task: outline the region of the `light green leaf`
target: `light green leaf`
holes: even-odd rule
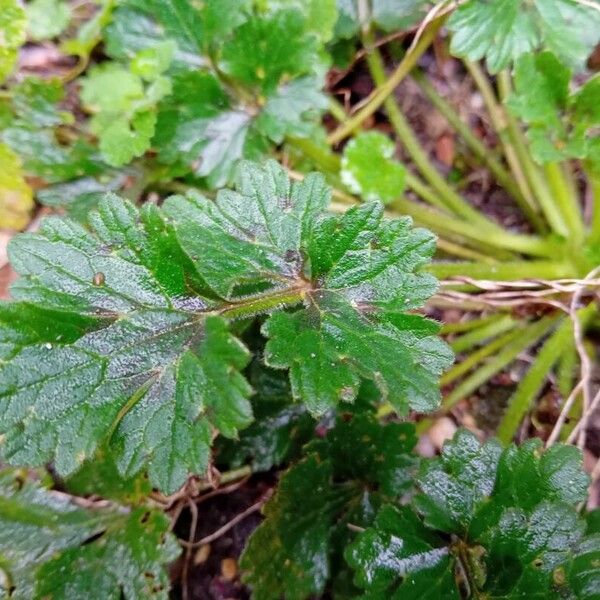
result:
[[[451,52],[458,56],[474,60],[485,58],[488,69],[493,73],[507,67],[523,54],[540,48],[552,51],[570,67],[581,70],[598,39],[598,32],[600,28],[600,10],[577,0],[491,0],[487,2],[470,0],[457,8],[447,24],[452,32]]]
[[[28,224],[34,204],[32,190],[25,180],[20,159],[7,145],[0,143],[0,228],[15,229],[23,229]]]
[[[26,7],[29,34],[35,40],[45,40],[53,38],[61,34],[67,27],[71,19],[71,10],[69,4],[61,0],[32,0]]]
[[[378,200],[386,203],[400,197],[404,189],[405,181],[405,167],[394,158],[396,148],[393,142],[385,135],[376,132],[362,133],[356,137],[345,146],[342,161],[341,177],[343,182],[354,193],[358,194],[365,200]]]
[[[0,83],[4,81],[12,72],[16,62],[19,48],[26,40],[26,32],[27,18],[24,10],[17,0],[0,0]]]

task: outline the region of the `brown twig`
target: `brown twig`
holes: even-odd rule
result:
[[[188,542],[186,549],[182,572],[182,600],[189,600],[189,592],[188,579],[189,567],[192,557],[193,543],[197,528],[198,518],[198,510],[195,503],[189,499],[187,503],[189,507],[191,515],[191,521]]]
[[[192,549],[212,542],[221,537],[236,525],[253,513],[261,509],[264,504],[270,497],[272,492],[270,490],[267,494],[263,495],[259,501],[252,505],[241,513],[237,515],[216,531],[194,542],[190,540],[190,541],[179,540],[182,545],[187,548],[187,553],[190,553]]]
[[[575,347],[580,359],[580,380],[574,388],[564,404],[554,427],[545,446],[550,447],[557,439],[569,413],[579,393],[583,390],[584,404],[584,416],[590,408],[592,364],[584,345],[584,335],[583,328],[577,314],[577,307],[585,290],[596,283],[595,277],[600,271],[600,266],[593,270],[580,282],[579,286],[572,296],[568,311],[573,324],[573,334]],[[584,417],[583,416],[575,429],[580,429],[579,446],[583,447],[585,443],[585,427],[581,427]]]

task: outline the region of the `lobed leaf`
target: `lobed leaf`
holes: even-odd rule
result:
[[[439,458],[423,461],[417,481],[420,492],[409,507],[384,506],[381,510],[373,527],[362,533],[346,552],[347,559],[356,572],[355,580],[370,598],[459,598],[465,593],[472,597],[509,598],[578,598],[595,589],[597,573],[585,570],[590,564],[593,539],[585,540],[586,523],[578,516],[576,506],[585,497],[588,478],[582,468],[581,453],[573,447],[557,446],[542,454],[541,442],[532,440],[519,448],[512,446],[503,451],[494,440],[481,446],[474,435],[460,430],[453,440],[446,444]],[[571,569],[571,582],[566,574]]]
[[[377,200],[387,203],[400,197],[404,189],[405,179],[405,169],[403,165],[394,159],[395,147],[394,143],[386,136],[377,132],[369,132],[356,136],[345,146],[341,174],[342,180],[351,191],[359,195],[366,201]]]
[[[246,581],[251,585],[254,599],[265,600],[281,598],[301,600],[323,592],[326,583],[332,576],[332,562],[347,542],[349,535],[347,525],[364,526],[369,522],[383,497],[395,497],[407,490],[415,463],[412,453],[416,440],[413,426],[406,424],[379,425],[373,417],[358,414],[346,421],[340,419],[324,438],[308,445],[306,457],[283,475],[275,496],[264,507],[265,520],[251,536],[241,561]],[[338,567],[333,573],[340,575]]]
[[[330,192],[317,174],[292,185],[283,169],[271,161],[263,169],[247,163],[240,171],[237,191],[222,190],[214,202],[196,194],[171,197],[160,210],[150,203],[140,211],[116,196],[106,195],[89,218],[91,232],[69,219],[48,218],[37,233],[18,236],[8,246],[12,266],[21,276],[11,290],[16,303],[7,305],[7,314],[65,314],[47,329],[23,327],[24,317],[0,325],[6,360],[0,367],[0,426],[3,456],[13,464],[41,464],[52,460],[59,475],[69,476],[106,441],[114,449],[117,466],[125,478],[147,469],[152,484],[169,493],[183,484],[188,474],[205,472],[214,432],[233,438],[252,421],[251,388],[242,373],[249,361],[248,349],[228,330],[231,320],[276,311],[265,323],[267,365],[289,369],[293,395],[317,416],[341,401],[353,401],[361,379],[373,380],[380,392],[401,414],[410,409],[433,409],[440,400],[436,377],[452,358],[448,349],[435,335],[438,325],[405,311],[419,307],[435,288],[435,280],[419,271],[434,251],[434,238],[424,230],[412,230],[410,220],[384,221],[380,204],[367,204],[338,217],[325,215]]]
[[[488,71],[495,73],[507,67],[525,53],[541,49],[551,51],[572,68],[582,70],[586,60],[598,40],[598,30],[600,26],[600,13],[595,6],[574,0],[492,0],[485,2],[470,0],[458,7],[449,20],[448,26],[452,33],[451,52],[455,55],[473,60],[485,58]]]
[[[10,598],[21,599],[97,597],[134,600],[167,598],[168,576],[163,567],[177,556],[178,548],[168,531],[168,520],[160,512],[137,509],[130,512],[116,508],[86,509],[77,506],[68,495],[51,492],[36,484],[20,481],[6,470],[0,479],[0,564],[6,580],[12,588]]]

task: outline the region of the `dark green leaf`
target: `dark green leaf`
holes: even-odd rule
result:
[[[594,589],[598,577],[593,568],[593,541],[584,541],[586,522],[579,517],[576,506],[585,494],[588,479],[583,470],[580,451],[572,447],[556,446],[543,453],[539,441],[530,441],[520,448],[512,446],[503,451],[495,440],[481,446],[473,434],[460,430],[453,440],[446,443],[439,458],[423,460],[417,483],[422,492],[413,499],[412,507],[383,507],[374,526],[358,536],[345,555],[356,572],[356,583],[365,589],[367,598],[448,598],[474,597],[507,599],[528,598],[543,600],[551,598],[579,598],[581,588]]]
[[[106,509],[84,509],[77,506],[69,496],[48,491],[35,484],[19,482],[9,471],[0,475],[0,565],[14,589],[9,597],[17,599],[63,598],[72,599],[85,597],[120,598],[122,593],[127,600],[167,598],[168,578],[164,566],[178,555],[178,549],[168,531],[168,520],[161,513],[139,509],[129,512],[118,508]]]
[[[422,600],[458,600],[460,596],[455,582],[452,567],[453,558],[443,540],[427,529],[413,511],[408,506],[399,509],[386,505],[378,514],[373,527],[359,536],[358,540],[348,547],[346,554],[347,560],[355,571],[355,583],[368,591],[365,597],[374,600]]]
[[[353,400],[361,378],[372,380],[399,411],[435,406],[438,400],[437,375],[450,359],[449,351],[435,336],[437,325],[402,311],[418,307],[435,287],[432,278],[415,272],[433,252],[433,237],[421,230],[412,230],[408,220],[384,221],[380,205],[366,205],[342,217],[324,217],[330,194],[320,176],[312,175],[293,185],[282,168],[272,162],[262,169],[247,163],[240,172],[237,192],[222,190],[214,202],[195,194],[167,199],[162,210],[149,203],[141,212],[115,196],[106,195],[89,218],[91,233],[70,219],[46,219],[38,233],[16,236],[8,247],[12,265],[21,276],[12,289],[14,299],[73,316],[94,321],[75,337],[42,340],[5,325],[1,335],[14,342],[7,352],[9,359],[0,365],[0,430],[4,435],[2,455],[13,464],[42,464],[53,459],[58,474],[68,477],[105,442],[112,446],[121,475],[129,477],[146,468],[152,484],[170,493],[183,484],[188,474],[204,472],[215,431],[232,438],[251,422],[250,387],[240,372],[250,360],[248,350],[228,331],[229,320],[306,304],[293,312],[280,312],[267,321],[267,363],[290,368],[293,393],[315,413],[321,413],[341,399]],[[312,367],[319,362],[323,365],[339,364],[335,377]],[[299,323],[298,337],[288,336],[287,322]],[[320,242],[330,252],[321,256],[315,250]],[[336,225],[347,221],[350,227],[340,230]]]
[[[332,570],[332,564],[336,564],[351,532],[346,525],[364,526],[369,523],[382,497],[395,497],[408,489],[415,460],[411,453],[416,441],[412,425],[391,424],[381,427],[372,416],[357,415],[346,421],[340,419],[324,438],[309,445],[307,449],[309,456],[286,472],[282,478],[275,497],[266,504],[264,511],[266,519],[251,537],[241,562],[254,597],[260,600],[273,600],[283,597],[300,600],[322,592],[328,579],[338,573]]]

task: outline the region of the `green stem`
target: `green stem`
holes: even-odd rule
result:
[[[377,111],[387,98],[391,95],[402,80],[408,75],[422,55],[432,43],[445,20],[443,16],[432,21],[427,27],[420,38],[414,46],[404,57],[392,75],[372,93],[367,102],[357,113],[337,129],[328,137],[328,141],[331,145],[335,145],[359,129],[368,118]]]
[[[510,315],[499,315],[496,320],[456,338],[449,345],[455,353],[460,353],[465,351],[505,332],[515,326],[516,322]]]
[[[250,476],[253,472],[251,466],[243,466],[238,468],[227,471],[220,474],[218,480],[219,486],[243,479]],[[198,484],[198,492],[209,490],[214,488],[214,484],[211,482],[206,482]]]
[[[496,95],[486,75],[477,62],[463,61],[481,94],[485,104],[493,126],[500,139],[508,165],[521,192],[522,197],[526,200],[528,208],[523,208],[525,215],[536,214],[535,222],[539,221],[536,201],[531,188],[507,131],[507,119],[502,107],[498,102]],[[514,199],[518,201],[517,195]]]
[[[573,340],[571,340],[561,349],[561,353],[557,369],[557,387],[559,392],[563,398],[567,398],[573,388],[576,374],[578,355]]]
[[[497,264],[498,260],[497,259],[466,247],[463,245],[452,242],[442,238],[438,238],[437,245],[438,253],[444,253],[464,259],[468,259],[487,264]]]
[[[472,222],[489,225],[490,221],[470,205],[458,194],[452,188],[436,169],[423,149],[412,129],[393,98],[387,98],[383,104],[396,134],[411,158],[424,178],[440,196],[440,200],[454,213]],[[367,53],[366,57],[370,72],[375,83],[379,86],[385,84],[387,78],[383,61],[379,50],[375,47],[373,38],[371,34],[365,34],[364,43]]]
[[[578,204],[577,197],[573,196],[573,191],[568,182],[563,171],[558,163],[549,163],[544,166],[544,172],[556,203],[571,233],[570,240],[577,242],[582,241],[584,229],[581,210]]]
[[[479,243],[479,247],[487,248],[494,247],[520,253],[544,257],[550,257],[557,254],[554,244],[540,237],[510,233],[499,227],[487,228],[448,217],[437,211],[416,204],[405,199],[397,199],[390,206],[405,214],[413,216],[416,220],[437,232],[453,233]],[[511,258],[505,255],[497,255],[498,258]]]
[[[523,279],[558,279],[575,277],[572,266],[568,263],[557,261],[519,261],[499,263],[494,265],[471,262],[455,261],[457,262],[438,262],[428,265],[427,270],[440,279],[448,279],[454,277],[469,277],[473,279],[480,279],[496,281],[507,281]]]
[[[278,308],[300,304],[311,290],[309,282],[305,282],[299,286],[258,296],[252,296],[236,302],[230,302],[216,312],[222,316],[232,319],[239,319],[254,316]]]
[[[590,225],[588,241],[590,245],[600,243],[600,176],[591,173],[590,178],[590,185],[592,190],[593,204],[593,211]]]
[[[440,385],[448,385],[463,375],[467,373],[483,360],[494,353],[510,344],[521,335],[521,329],[515,329],[493,340],[481,348],[467,356],[456,364],[441,377],[440,381]]]
[[[407,170],[405,178],[406,187],[411,190],[427,203],[445,212],[448,211],[447,207],[434,190],[433,190],[424,183],[416,176]]]
[[[557,316],[548,316],[520,330],[520,335],[514,339],[513,343],[506,347],[490,361],[478,369],[471,375],[461,382],[443,401],[442,409],[447,412],[458,402],[476,390],[484,383],[507,366],[517,358],[519,354],[535,343],[542,337],[556,324]]]
[[[347,121],[348,116],[344,107],[336,100],[332,97],[330,97],[329,102],[329,112],[338,122],[343,123]]]
[[[458,333],[462,333],[473,330],[499,320],[500,316],[495,314],[484,317],[480,317],[454,323],[447,323],[442,325],[440,332],[443,335]]]
[[[543,223],[538,214],[534,211],[517,184],[514,178],[494,156],[491,150],[484,145],[478,137],[474,135],[468,125],[463,122],[458,114],[454,109],[439,93],[423,73],[419,71],[414,71],[413,77],[434,107],[440,112],[461,137],[466,144],[480,161],[490,169],[499,184],[503,186],[512,196],[533,224],[539,229],[543,229]]]
[[[293,147],[301,151],[304,155],[315,163],[322,170],[332,174],[338,175],[341,165],[341,160],[339,156],[335,154],[327,147],[322,147],[318,145],[309,138],[303,138],[291,137],[286,139],[287,143]]]
[[[504,111],[505,119],[508,133],[528,182],[537,200],[546,219],[553,230],[561,236],[567,237],[569,233],[567,225],[539,168],[534,162],[528,150],[525,138],[518,124],[509,112]],[[498,76],[498,82],[501,98],[504,102],[510,96],[512,89],[511,77],[509,71],[502,71]]]
[[[564,318],[559,326],[543,345],[525,376],[520,382],[514,394],[511,398],[507,409],[497,431],[497,436],[503,444],[508,444],[513,438],[522,420],[532,406],[548,375],[560,356],[562,350],[573,337],[573,324],[570,319]],[[583,326],[589,321],[596,309],[593,303],[578,312],[578,316]]]

